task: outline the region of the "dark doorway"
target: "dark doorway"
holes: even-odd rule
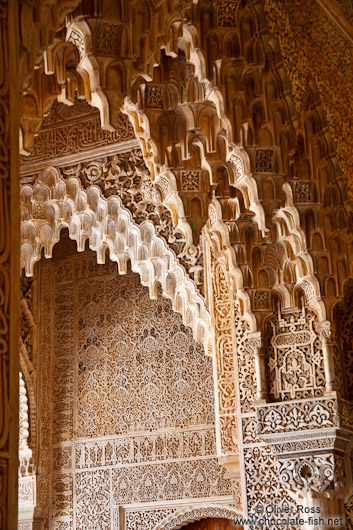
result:
[[[233,521],[223,518],[208,518],[210,519],[205,519],[191,523],[184,528],[188,530],[243,530],[243,526],[236,525]]]

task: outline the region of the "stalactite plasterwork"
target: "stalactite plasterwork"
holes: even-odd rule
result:
[[[92,186],[98,186],[104,197],[118,196],[124,205],[131,213],[135,222],[139,224],[147,220],[153,223],[157,235],[163,238],[168,245],[174,252],[179,262],[194,281],[200,293],[203,294],[203,257],[200,245],[189,244],[186,240],[185,235],[178,227],[174,226],[171,213],[162,203],[162,197],[163,191],[161,182],[157,185],[152,181],[151,176],[146,166],[142,153],[139,149],[132,149],[128,152],[124,151],[110,156],[91,157],[76,164],[65,165],[61,168],[47,167],[40,175],[30,174],[22,178],[23,186],[30,184],[34,186],[38,185],[32,205],[24,204],[23,215],[28,219],[28,206],[31,211],[35,224],[39,223],[38,229],[40,230],[43,220],[47,220],[48,224],[52,225],[50,218],[51,206],[44,202],[39,190],[41,188],[46,189],[51,176],[56,182],[59,178],[66,182],[73,178],[80,182],[83,189],[87,190]],[[51,191],[55,196],[55,190]]]

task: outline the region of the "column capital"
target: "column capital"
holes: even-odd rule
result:
[[[262,333],[259,331],[255,332],[253,332],[248,334],[247,339],[248,337],[248,343],[249,347],[253,350],[257,349],[258,350],[262,348],[263,346],[263,340]]]

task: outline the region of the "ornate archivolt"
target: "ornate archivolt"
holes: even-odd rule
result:
[[[173,253],[167,249],[164,241],[157,236],[152,222],[146,221],[139,226],[134,223],[130,212],[123,207],[118,196],[110,196],[107,200],[103,197],[99,188],[93,185],[84,190],[78,178],[72,177],[64,181],[61,177],[59,171],[54,168],[48,168],[37,180],[34,186],[24,185],[21,190],[22,204],[22,233],[21,260],[27,275],[32,275],[34,263],[39,260],[43,248],[45,257],[51,257],[54,245],[59,241],[61,229],[68,227],[71,238],[75,240],[79,251],[83,251],[87,240],[91,249],[97,252],[98,263],[104,263],[107,251],[111,260],[118,263],[120,273],[126,273],[128,261],[131,261],[132,269],[140,274],[142,284],[149,287],[151,296],[156,296],[157,286],[161,285],[164,294],[172,300],[174,309],[182,314],[184,322],[192,327],[196,338],[204,342],[207,351],[209,351],[209,342],[211,335],[209,316],[202,299],[198,294],[192,281],[187,278],[183,269],[179,266]]]

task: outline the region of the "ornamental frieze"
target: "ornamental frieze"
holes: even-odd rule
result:
[[[55,160],[79,154],[83,155],[87,152],[101,148],[106,150],[108,146],[135,139],[133,128],[127,116],[120,112],[118,126],[113,132],[102,129],[100,120],[99,111],[85,102],[77,101],[72,107],[59,103],[54,103],[52,110],[44,120],[40,133],[35,137],[33,147],[26,155],[21,155],[21,174],[27,174],[35,166],[39,166],[49,160]]]

